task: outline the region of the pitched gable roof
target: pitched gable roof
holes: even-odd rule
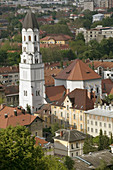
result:
[[[84,81],[83,80],[100,79],[100,76],[90,68],[84,63],[80,60],[78,59],[75,60],[65,69],[58,74],[55,78],[56,79],[70,80],[75,81],[80,80]]]
[[[6,106],[0,110],[0,128],[5,128],[10,125],[15,127],[16,125],[27,126],[25,125],[30,125],[34,120],[38,118],[39,119],[42,121],[43,120],[39,118],[39,117],[28,114],[27,113],[23,114],[22,112],[23,111],[17,108],[18,107],[12,108],[14,107],[8,107]],[[17,116],[15,116],[14,111],[15,109],[17,112]],[[4,116],[7,115],[7,117]]]
[[[92,100],[88,97],[87,90],[88,89],[75,89],[67,95],[69,98],[72,104],[72,108],[80,110],[87,110],[92,109],[94,108],[94,104]],[[62,107],[63,105],[63,103],[66,97],[66,95],[62,97],[59,101],[53,103],[55,104],[53,105],[60,106]]]

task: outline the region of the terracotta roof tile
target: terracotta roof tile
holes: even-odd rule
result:
[[[43,38],[39,40],[42,41],[47,41],[51,39],[54,39],[56,41],[64,41],[71,40],[73,38],[68,35],[49,35]]]
[[[67,95],[64,96],[58,101],[53,103],[53,105],[55,105],[63,107],[63,103],[66,97],[67,96],[68,96],[70,100],[72,103],[72,108],[80,110],[86,110],[93,109],[94,107],[94,105],[93,100],[92,100],[89,98],[87,92],[88,94],[87,89],[75,89]]]
[[[44,145],[48,143],[47,140],[46,142],[44,138],[35,137],[36,143],[35,145],[40,145],[38,146],[44,147]]]
[[[45,84],[46,86],[50,86],[54,85],[54,77],[58,75],[58,73],[63,69],[53,68],[55,69],[51,68],[46,68],[44,71],[45,80]]]
[[[62,98],[63,94],[64,96],[66,92],[66,88],[62,85],[63,86],[56,86],[50,87],[46,87],[46,92],[45,90],[47,98],[52,102],[55,101],[60,100],[58,99]]]
[[[89,66],[90,63],[92,66],[92,62],[94,65],[95,70],[97,68],[100,66],[104,68],[105,69],[109,68],[113,68],[113,62],[109,62],[101,61],[95,61],[91,62],[88,62],[87,65]]]
[[[19,67],[17,66],[8,66],[6,67],[0,67],[0,74],[13,73],[19,73]]]
[[[30,125],[36,118],[37,117],[26,113],[24,115],[22,112],[22,110],[21,110],[16,107],[9,107],[5,106],[4,108],[1,108],[0,113],[0,128],[5,128],[10,125],[13,126],[19,125],[18,124],[23,126],[26,125]],[[14,113],[14,110],[18,111],[17,112],[17,117]],[[5,114],[7,117],[8,118],[5,118]]]
[[[107,93],[108,95],[113,93],[111,92],[113,91],[111,91],[113,87],[113,81],[112,83],[111,79],[103,79],[102,82],[102,93]]]
[[[96,73],[84,63],[80,60],[78,59],[75,60],[66,68],[58,74],[59,75],[55,77],[55,79],[59,79],[72,80],[76,80],[74,81],[81,80],[87,80],[96,79],[100,79],[100,76]]]
[[[11,85],[13,86],[5,86],[5,95],[14,94],[19,93],[19,86],[15,85]]]

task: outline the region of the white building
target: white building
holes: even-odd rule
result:
[[[95,137],[96,136],[98,136],[100,132],[100,128],[101,130],[102,128],[103,134],[105,134],[109,137],[110,137],[112,132],[113,132],[113,107],[111,105],[109,106],[104,105],[102,106],[99,105],[98,107],[88,111],[85,111],[87,120],[86,124],[87,128],[87,133]]]
[[[100,14],[97,14],[93,15],[93,22],[100,21],[102,21],[103,17],[104,19],[104,14],[98,13]]]
[[[64,85],[66,89],[68,89],[70,92],[74,90],[75,88],[86,89],[90,92],[94,92],[96,97],[99,96],[101,96],[102,92],[101,91],[101,79],[99,75],[90,68],[84,63],[80,60],[79,59],[75,60],[65,69],[58,74],[55,78],[55,86],[57,86]]]
[[[42,62],[42,58],[40,54],[40,49],[39,34],[39,30],[37,21],[33,13],[32,14],[30,10],[25,17],[22,30],[22,46],[21,63],[19,64],[20,74],[19,96],[19,105],[23,107],[25,110],[27,104],[31,107],[31,111],[32,113],[36,111],[44,102],[44,96],[45,92],[44,85],[44,65]]]

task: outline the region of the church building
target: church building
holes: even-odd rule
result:
[[[45,84],[44,77],[44,65],[42,62],[42,57],[40,53],[40,48],[39,33],[39,29],[37,21],[34,14],[29,11],[26,15],[23,23],[22,34],[22,48],[21,61],[19,65],[20,74],[19,91],[19,105],[26,109],[27,105],[30,106],[31,110],[31,114],[32,113],[38,110],[39,107],[43,104],[44,104],[45,93],[45,89],[44,84]]]
[[[98,95],[100,98],[102,94],[101,85],[101,77],[94,71],[90,68],[86,64],[81,61],[83,60],[76,59],[66,68],[58,74],[55,78],[55,86],[59,86],[64,85],[65,88],[70,92],[77,88],[82,89],[87,89],[88,91],[91,95],[94,94],[97,99]]]

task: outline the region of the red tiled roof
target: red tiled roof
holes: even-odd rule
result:
[[[100,79],[100,76],[96,73],[84,63],[80,60],[78,59],[75,60],[66,68],[58,74],[59,75],[55,77],[55,79],[59,79],[70,80],[87,80],[96,79]]]
[[[40,145],[38,146],[44,147],[44,144],[47,144],[49,142],[45,141],[45,139],[37,137],[35,137],[36,143],[35,145]]]
[[[87,89],[75,89],[67,95],[72,103],[72,108],[80,110],[87,110],[92,109],[94,108],[94,104],[92,99],[89,98],[87,93]],[[63,107],[63,103],[66,97],[66,95],[59,100],[60,101],[54,102],[54,105],[61,106]]]
[[[105,69],[109,68],[113,68],[113,62],[109,62],[101,61],[95,61],[91,62],[87,62],[88,67],[90,63],[92,65],[93,62],[94,66],[95,69],[99,67],[100,66],[104,68]]]
[[[37,117],[29,114],[24,113],[26,114],[24,114],[21,112],[23,111],[17,108],[18,107],[12,108],[14,107],[8,107],[6,106],[0,110],[0,128],[5,128],[10,125],[13,126],[20,125],[24,126],[25,125],[30,125],[36,118]],[[17,112],[17,116],[15,116],[14,111],[15,109]],[[5,118],[5,114],[7,114],[7,118]]]
[[[113,91],[111,91],[113,87],[113,81],[112,83],[111,79],[103,79],[102,82],[102,93],[107,93],[108,95],[113,93],[111,92]]]
[[[11,85],[13,86],[5,86],[5,95],[14,94],[19,93],[19,86],[15,85]]]
[[[73,38],[68,35],[49,35],[43,38],[39,40],[42,41],[47,41],[51,39],[54,39],[56,41],[64,41],[71,40]]]
[[[60,99],[61,97],[62,99],[62,96],[66,93],[66,89],[63,85],[61,86],[56,86],[50,87],[46,87],[46,92],[45,90],[47,98],[49,98],[50,101],[53,102],[51,101],[56,101]]]
[[[19,67],[17,66],[8,66],[6,67],[0,67],[0,74],[13,73],[19,73]]]
[[[63,69],[53,68],[47,68],[44,70],[45,84],[46,86],[50,86],[54,85],[54,78],[52,78],[58,75],[58,73]]]

